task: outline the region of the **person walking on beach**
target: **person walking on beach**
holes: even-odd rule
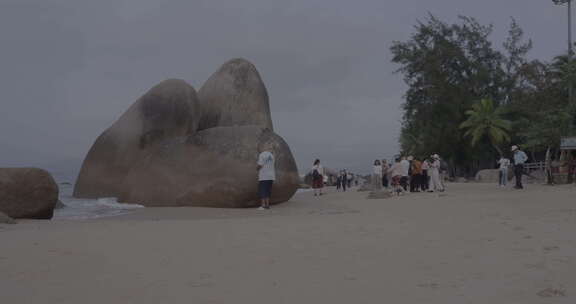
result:
[[[411,163],[411,171],[410,188],[410,192],[420,192],[422,175],[422,164],[419,160],[414,158]]]
[[[270,201],[272,188],[275,178],[275,162],[274,155],[269,151],[269,147],[267,147],[259,154],[257,163],[258,179],[259,179],[258,188],[259,195],[261,202],[260,210],[270,209]]]
[[[380,160],[376,160],[374,161],[372,179],[371,177],[372,190],[377,190],[381,189],[382,181],[381,183],[382,175],[382,166]]]
[[[402,176],[403,172],[403,167],[401,163],[401,158],[396,158],[395,163],[391,166],[390,170],[392,189],[393,192],[399,195],[405,191],[402,186],[401,183]]]
[[[351,173],[347,173],[347,182],[348,188],[351,188],[353,179],[353,174]]]
[[[401,185],[404,190],[404,191],[408,191],[409,172],[410,170],[410,163],[407,159],[406,157],[402,157],[400,163],[402,170],[402,174],[400,182]]]
[[[347,183],[347,174],[346,170],[342,170],[340,176],[341,182],[341,186],[344,193],[346,191]]]
[[[499,161],[498,160],[499,170],[499,186],[504,188],[507,184],[508,178],[508,171],[510,164],[510,160],[503,155],[502,155]]]
[[[440,163],[440,167],[439,171],[440,175],[440,180],[442,191],[446,190],[445,181],[448,175],[448,171],[449,169],[448,164],[445,160],[438,157],[440,159],[438,159]]]
[[[389,181],[388,176],[390,172],[390,166],[385,158],[382,161],[382,183],[383,187],[387,189],[389,186]]]
[[[429,189],[429,176],[430,162],[426,159],[425,158],[422,162],[421,169],[422,169],[421,180],[421,184],[420,182],[421,187],[421,191],[425,192],[426,191]]]
[[[432,163],[430,164],[431,182],[431,187],[432,188],[427,191],[432,192],[436,191],[443,192],[444,190],[443,185],[440,179],[440,169],[441,165],[440,158],[438,154],[434,154],[433,156],[432,154]]]
[[[514,167],[514,171],[516,182],[515,189],[523,189],[522,179],[522,175],[524,170],[524,165],[528,158],[526,154],[517,147],[519,146],[514,145],[510,148],[513,153]]]
[[[322,189],[324,185],[324,169],[322,165],[320,164],[320,160],[316,159],[313,164],[312,171],[312,186],[314,190],[314,196],[321,196],[322,194]]]

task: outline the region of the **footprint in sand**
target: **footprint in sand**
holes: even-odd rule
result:
[[[568,295],[567,294],[566,290],[562,287],[558,288],[554,288],[550,287],[551,288],[547,288],[537,293],[538,296],[547,298],[554,297],[565,297]]]
[[[434,282],[428,282],[426,283],[421,283],[417,285],[417,287],[424,288],[436,289],[439,288],[439,284]]]
[[[558,250],[561,248],[557,246],[544,246],[543,249],[545,253],[549,253],[549,252]]]
[[[529,264],[524,264],[524,266],[528,269],[532,269],[539,270],[544,269],[546,268],[546,264],[542,262],[540,262],[538,263]]]

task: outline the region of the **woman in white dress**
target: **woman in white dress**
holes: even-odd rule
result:
[[[382,166],[380,160],[375,160],[374,163],[373,168],[373,172],[371,182],[372,186],[372,190],[377,190],[381,189],[382,185]]]
[[[432,163],[430,164],[431,184],[432,184],[430,188],[429,192],[437,191],[442,192],[444,191],[443,185],[440,179],[440,169],[441,165],[440,158],[438,154],[434,154],[433,156],[432,154]]]

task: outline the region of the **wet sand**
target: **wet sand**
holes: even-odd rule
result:
[[[0,298],[8,303],[339,303],[576,303],[576,187],[529,185],[525,192],[499,188],[491,184],[449,184],[448,193],[419,193],[382,200],[366,200],[367,192],[330,193],[317,199],[310,193],[299,194],[290,202],[266,211],[247,209],[228,210],[204,208],[147,208],[125,216],[85,221],[22,221],[18,225],[0,226]]]

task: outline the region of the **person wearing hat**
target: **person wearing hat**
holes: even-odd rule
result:
[[[431,183],[432,183],[431,188],[429,192],[439,191],[440,192],[444,192],[444,188],[442,183],[440,179],[440,169],[441,165],[440,158],[438,154],[431,155],[432,161],[430,165]]]
[[[513,152],[514,170],[515,178],[516,182],[515,189],[523,189],[522,180],[522,176],[524,169],[524,164],[528,159],[527,155],[522,151],[515,145],[514,144],[511,148],[512,154]]]

